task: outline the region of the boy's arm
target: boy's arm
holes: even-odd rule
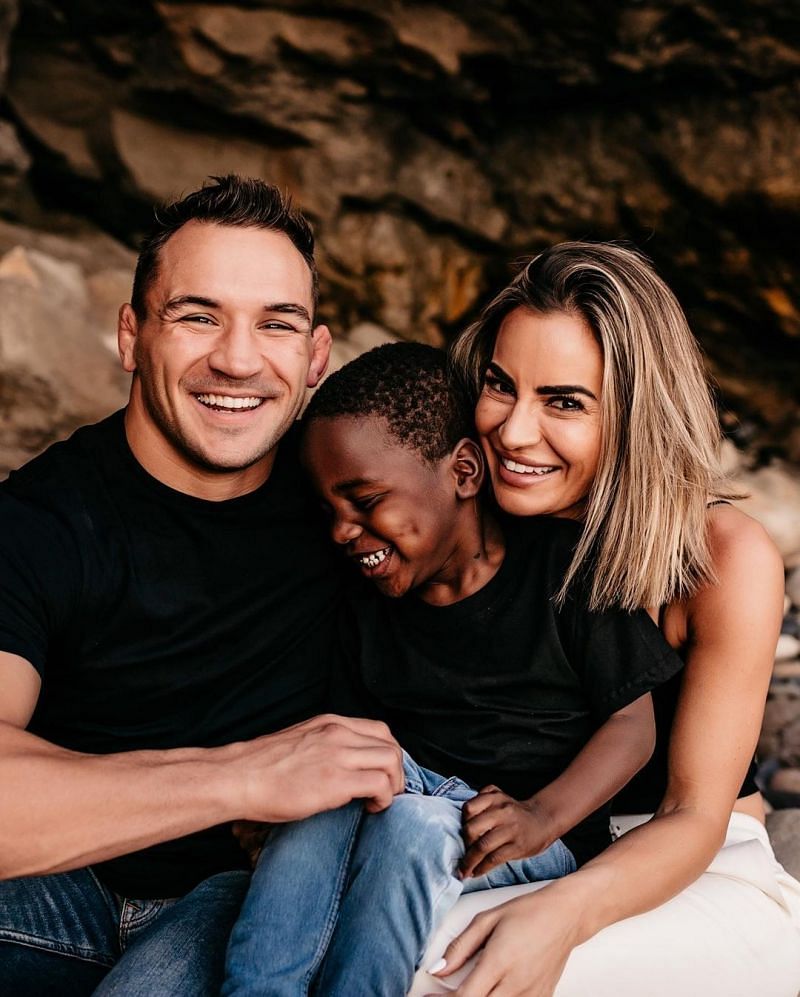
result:
[[[505,862],[538,854],[612,798],[643,766],[651,757],[655,744],[655,726],[651,694],[647,692],[629,705],[615,712],[597,731],[561,775],[526,801],[517,801],[493,786],[486,787],[463,807],[464,821],[463,833],[467,849],[461,865],[461,874],[464,878],[482,875]]]

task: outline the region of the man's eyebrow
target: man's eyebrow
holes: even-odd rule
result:
[[[166,302],[162,310],[162,314],[168,314],[188,305],[211,309],[218,309],[222,307],[219,301],[199,295],[190,294],[177,296]],[[288,302],[266,303],[263,309],[265,313],[295,315],[310,324],[311,318],[307,309],[300,304]]]
[[[542,385],[535,389],[537,394],[542,395],[577,394],[581,394],[590,398],[596,401],[596,396],[588,389],[580,385]]]
[[[269,303],[264,306],[264,311],[268,313],[291,314],[295,315],[311,323],[311,317],[308,310],[303,306],[296,303],[280,302],[278,303]]]
[[[205,308],[217,308],[221,307],[218,301],[198,295],[181,295],[173,298],[167,301],[162,308],[162,314],[167,314],[176,310],[186,305],[193,305]]]

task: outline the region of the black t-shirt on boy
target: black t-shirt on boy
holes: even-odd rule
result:
[[[492,782],[516,798],[527,798],[557,777],[609,716],[677,673],[683,664],[646,613],[588,612],[579,595],[568,599],[563,609],[557,611],[552,598],[560,586],[580,533],[579,525],[561,518],[504,520],[508,551],[496,575],[474,595],[448,606],[430,606],[412,593],[398,600],[383,598],[367,583],[353,586],[353,618],[349,632],[350,687],[354,708],[382,717],[415,761],[446,776],[457,775],[476,788]],[[604,807],[564,837],[581,863],[609,844],[608,807]]]

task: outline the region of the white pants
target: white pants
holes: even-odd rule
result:
[[[800,986],[800,884],[777,863],[764,826],[750,815],[733,813],[724,845],[705,873],[680,894],[657,909],[615,923],[572,951],[554,997],[797,997]],[[462,896],[434,937],[422,965],[429,966],[436,962],[448,944],[479,912],[546,885],[542,883],[494,890]],[[445,982],[419,970],[409,997],[452,991],[469,971],[469,965]],[[649,818],[623,818],[611,823],[619,834]]]

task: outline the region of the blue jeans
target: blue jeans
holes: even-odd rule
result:
[[[17,997],[84,997],[91,994],[112,997],[216,997],[222,981],[225,947],[247,887],[250,875],[239,870],[210,877],[181,899],[141,900],[121,898],[101,884],[90,868],[72,872],[0,882],[0,992]]]
[[[299,997],[310,992],[326,997],[404,997],[432,932],[462,892],[558,878],[576,869],[573,854],[559,841],[537,856],[504,864],[484,876],[462,881],[455,874],[464,849],[461,834],[461,806],[476,793],[458,778],[445,779],[405,759],[406,791],[380,814],[366,814],[358,801],[297,823],[274,827],[263,850],[229,944],[222,997]]]

